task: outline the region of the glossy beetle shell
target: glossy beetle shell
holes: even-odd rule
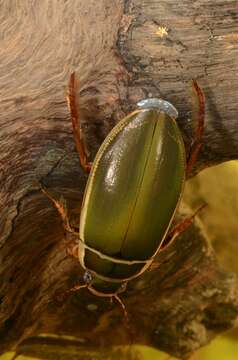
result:
[[[89,177],[85,193],[81,212],[80,225],[79,258],[83,267],[91,271],[105,286],[105,282],[121,282],[137,276],[148,266],[147,260],[151,259],[161,246],[172,220],[182,192],[185,176],[185,154],[183,140],[175,119],[171,117],[165,112],[155,108],[148,108],[135,111],[118,123],[105,139],[96,156]]]

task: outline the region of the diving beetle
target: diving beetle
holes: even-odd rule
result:
[[[120,303],[125,311],[125,306],[118,295],[126,289],[127,282],[137,277],[149,268],[164,242],[168,243],[188,226],[194,216],[186,219],[169,231],[170,227],[183,192],[183,188],[186,176],[191,170],[196,159],[201,146],[204,127],[205,101],[203,93],[194,79],[193,86],[197,95],[198,103],[197,129],[195,139],[187,157],[182,135],[176,122],[178,115],[176,108],[170,103],[164,100],[153,98],[148,98],[137,103],[138,109],[119,121],[107,136],[100,147],[92,164],[88,162],[81,130],[76,98],[75,77],[74,72],[70,78],[68,96],[68,104],[71,115],[74,137],[81,165],[89,174],[81,210],[79,228],[77,235],[77,243],[71,254],[77,257],[81,265],[85,269],[83,285],[75,286],[72,290],[76,290],[85,287],[92,293],[98,296],[114,298]],[[45,188],[41,189],[51,198],[63,219],[65,229],[70,232],[75,232],[70,225],[65,206],[52,198]]]

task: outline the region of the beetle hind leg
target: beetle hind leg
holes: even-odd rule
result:
[[[178,236],[185,232],[193,223],[195,218],[207,205],[205,202],[204,204],[199,207],[193,214],[187,217],[186,217],[173,227],[171,231],[168,234],[166,238],[164,246],[161,247],[164,248],[168,245]]]
[[[186,175],[189,176],[196,161],[200,150],[202,145],[202,139],[204,132],[205,109],[205,97],[203,93],[196,80],[193,80],[193,88],[196,94],[198,105],[197,120],[197,127],[195,133],[195,137],[193,142],[188,156],[187,161]]]
[[[91,164],[89,163],[81,131],[80,126],[80,117],[78,111],[77,103],[76,98],[76,88],[75,73],[72,73],[70,77],[68,88],[68,92],[67,97],[68,105],[71,116],[72,125],[74,138],[81,165],[86,172],[90,172],[91,168]]]
[[[175,239],[177,237],[186,231],[193,223],[195,218],[207,205],[205,202],[204,204],[199,207],[193,214],[183,219],[170,230],[163,243],[161,249],[161,251],[165,250]],[[151,265],[149,269],[151,270],[149,271],[157,269],[160,265],[158,262],[154,261]]]

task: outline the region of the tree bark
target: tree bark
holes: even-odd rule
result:
[[[237,84],[238,48],[237,23],[238,1],[220,0],[177,1],[173,0],[140,0],[122,1],[110,0],[34,1],[24,0],[20,3],[12,0],[0,2],[1,65],[0,70],[1,95],[0,134],[0,213],[0,258],[1,262],[0,309],[0,352],[18,348],[18,352],[56,359],[49,350],[46,356],[38,345],[42,340],[28,339],[42,333],[53,333],[75,336],[79,340],[57,340],[57,353],[73,347],[84,360],[86,351],[88,358],[116,357],[113,346],[135,343],[153,346],[176,356],[185,357],[212,339],[215,335],[236,325],[238,321],[238,284],[235,276],[222,270],[217,263],[207,237],[198,221],[182,236],[158,256],[157,261],[160,265],[129,284],[128,290],[122,296],[127,308],[129,323],[125,322],[119,304],[110,304],[108,300],[94,296],[84,289],[68,295],[59,301],[57,295],[65,292],[77,283],[81,283],[83,272],[77,261],[66,254],[64,236],[61,222],[53,206],[40,190],[40,181],[57,197],[63,196],[67,201],[72,217],[77,224],[83,194],[87,178],[80,167],[73,139],[70,119],[65,96],[69,75],[75,70],[79,81],[80,113],[91,159],[93,159],[100,144],[114,124],[135,107],[138,100],[150,96],[165,98],[176,106],[180,115],[178,120],[187,149],[192,141],[193,129],[191,97],[188,93],[192,78],[197,79],[206,96],[206,116],[204,142],[194,172],[224,161],[238,158]],[[52,340],[46,343],[52,350]],[[166,27],[165,33],[161,34],[161,28]]]

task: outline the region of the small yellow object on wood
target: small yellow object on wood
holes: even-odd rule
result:
[[[157,32],[156,30],[156,35],[157,35],[162,38],[167,35],[168,35],[168,31],[167,33],[168,29],[167,28],[163,26],[159,26]]]

